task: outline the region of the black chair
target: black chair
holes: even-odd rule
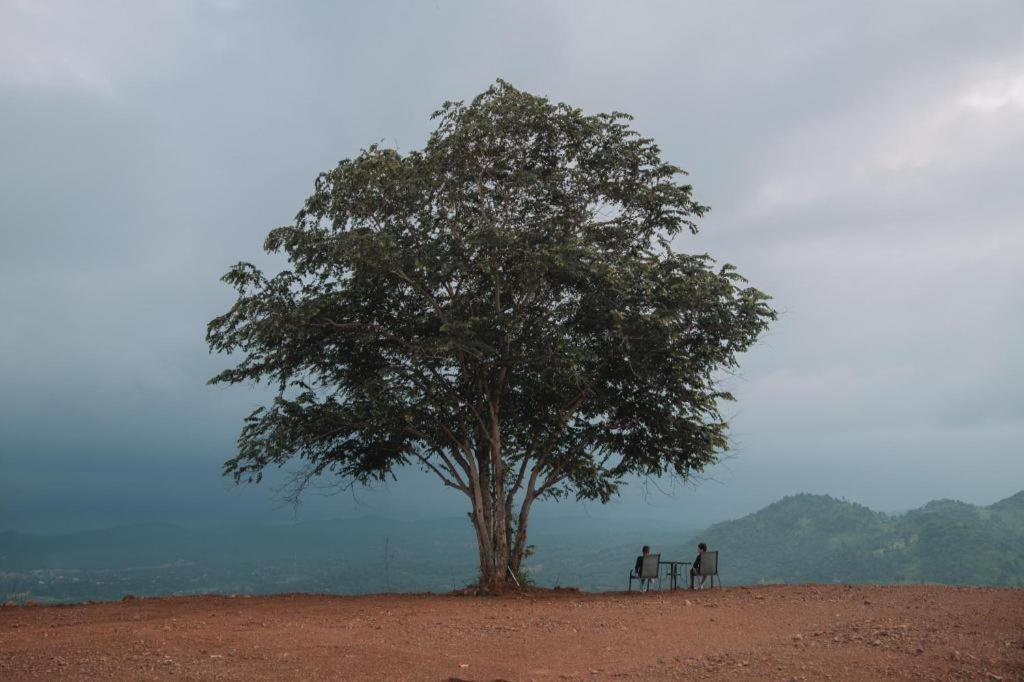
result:
[[[718,551],[708,551],[701,553],[699,570],[696,572],[696,576],[703,578],[706,577],[711,577],[711,587],[714,587],[715,578],[718,577]],[[719,579],[719,587],[721,587],[720,577]]]
[[[629,582],[628,591],[631,591],[634,580],[639,580],[642,589],[644,580],[648,580],[648,586],[652,580],[658,580],[659,591],[661,587],[660,578],[660,554],[648,554],[642,556],[641,568],[639,574],[634,569],[629,572]]]

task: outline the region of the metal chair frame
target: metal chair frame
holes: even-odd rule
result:
[[[702,577],[711,577],[711,588],[714,588],[715,577],[719,577],[719,588],[722,587],[720,578],[718,575],[718,550],[702,552],[700,569],[695,576]]]
[[[632,591],[632,585],[634,580],[641,580],[641,589],[643,584],[642,580],[649,580],[648,584],[654,580],[658,580],[658,589],[661,590],[660,561],[660,554],[643,554],[640,574],[636,575],[635,570],[630,570],[629,575],[628,591]]]

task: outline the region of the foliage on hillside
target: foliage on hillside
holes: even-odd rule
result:
[[[573,586],[595,591],[626,589],[626,574],[642,544],[648,544],[665,559],[692,560],[699,539],[721,552],[720,569],[726,586],[758,582],[936,583],[1024,586],[1024,493],[984,508],[949,500],[936,501],[900,516],[885,515],[857,504],[828,497],[803,494],[784,499],[744,518],[713,526],[682,545],[696,527],[641,519],[540,518],[533,533],[539,545],[527,566],[538,586]],[[55,536],[0,533],[0,600],[76,601],[119,598],[126,593],[141,595],[223,593],[334,592],[339,593],[448,591],[471,582],[475,544],[471,527],[464,517],[403,522],[376,517],[310,522],[284,526],[235,525],[192,528],[150,524]]]
[[[702,539],[720,551],[720,569],[728,583],[795,582],[855,582],[900,583],[932,582],[954,584],[1024,586],[1024,494],[1019,494],[985,508],[951,500],[934,501],[898,517],[876,512],[858,504],[826,496],[805,494],[788,497],[744,518],[713,525],[690,543],[687,548]]]

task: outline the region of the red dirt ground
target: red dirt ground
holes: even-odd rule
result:
[[[527,680],[628,678],[650,680],[688,679],[811,680],[917,679],[926,680],[1024,680],[1024,590],[922,586],[823,586],[808,585],[717,589],[700,592],[605,593],[548,592],[491,597],[423,595],[224,597],[179,597],[69,606],[0,608],[0,680],[96,679],[295,680]]]

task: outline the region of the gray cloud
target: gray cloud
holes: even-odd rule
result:
[[[832,492],[888,509],[906,508],[940,495],[987,502],[1016,491],[1023,479],[1024,394],[1017,379],[1024,369],[1024,207],[1018,186],[1024,162],[1024,6],[1016,2],[829,3],[684,5],[679,3],[378,3],[366,8],[193,1],[170,3],[11,2],[0,6],[0,374],[0,526],[30,523],[57,497],[66,516],[89,514],[106,521],[136,515],[177,518],[188,499],[193,519],[273,513],[266,492],[225,492],[216,467],[230,451],[242,416],[265,396],[262,391],[211,389],[203,384],[224,362],[205,353],[204,323],[231,303],[231,292],[217,281],[230,262],[245,259],[275,265],[259,251],[267,229],[290,220],[319,172],[376,140],[408,150],[424,143],[431,113],[443,100],[472,97],[497,77],[592,111],[622,109],[692,175],[698,198],[714,207],[699,236],[681,239],[678,247],[735,262],[754,284],[774,294],[784,317],[729,383],[741,401],[732,407],[737,456],[711,473],[720,480],[670,498],[644,497],[636,487],[611,508],[663,516],[710,511],[738,514],[792,491]],[[361,498],[370,509],[414,514],[428,503],[456,511],[461,503],[417,476]],[[316,513],[348,513],[354,509],[349,498],[311,504]]]

